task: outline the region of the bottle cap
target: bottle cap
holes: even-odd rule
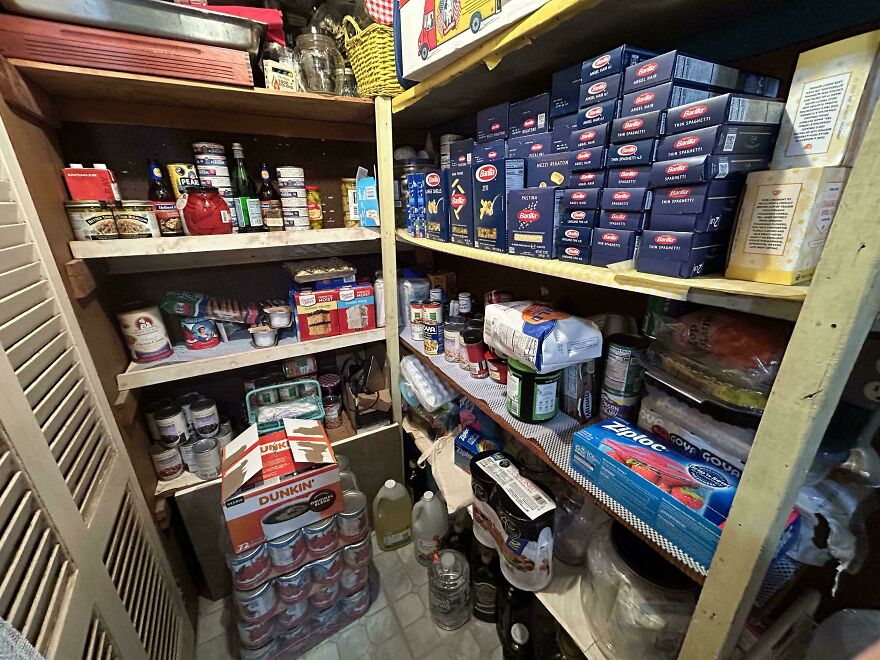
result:
[[[386,489],[391,489],[395,487],[396,483],[394,480],[390,479],[386,481],[384,485]]]
[[[431,491],[426,491],[423,495],[423,499],[428,502],[432,501],[434,498],[434,493]]]
[[[511,636],[514,642],[520,645],[523,645],[527,643],[529,639],[529,632],[525,625],[521,623],[516,623],[511,626]]]
[[[441,566],[445,569],[449,570],[453,568],[455,564],[455,556],[450,552],[445,552],[441,554],[440,559]]]

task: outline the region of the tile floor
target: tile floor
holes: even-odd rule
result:
[[[427,569],[416,561],[412,545],[390,552],[381,552],[374,540],[373,545],[375,571],[372,576],[374,599],[365,615],[307,653],[303,660],[354,660],[360,658],[383,660],[501,660],[502,652],[494,625],[474,619],[456,631],[444,631],[433,625],[429,614]],[[196,660],[237,660],[237,633],[231,600],[211,601],[200,598]]]

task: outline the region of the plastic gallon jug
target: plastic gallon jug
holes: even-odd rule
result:
[[[433,562],[434,553],[438,551],[448,531],[448,516],[446,507],[442,500],[435,497],[433,491],[426,491],[412,509],[412,532],[414,540],[414,549],[417,560],[423,565],[428,566]]]
[[[387,480],[375,497],[372,504],[373,520],[378,544],[383,551],[394,550],[403,546],[411,541],[411,525],[412,503],[406,488],[401,484],[393,480]]]

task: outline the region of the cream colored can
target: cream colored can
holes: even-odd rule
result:
[[[119,238],[157,238],[161,236],[159,224],[150,201],[138,201],[123,201],[113,212]]]
[[[158,444],[155,444],[150,447],[150,453],[157,476],[162,481],[167,481],[175,478],[181,475],[184,470],[184,465],[180,453],[176,447],[166,448]]]
[[[65,209],[76,240],[98,240],[117,239],[119,236],[113,212],[110,208],[103,205],[98,201],[76,201],[65,203]]]
[[[117,318],[122,332],[123,338],[135,362],[144,363],[165,359],[173,354],[173,349],[158,307],[145,302],[141,301],[129,304],[117,312]]]

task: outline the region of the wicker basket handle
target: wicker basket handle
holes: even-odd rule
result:
[[[344,38],[347,46],[349,39],[357,37],[362,31],[359,25],[352,15],[346,15],[343,19]],[[350,35],[350,28],[353,28],[354,32]]]

